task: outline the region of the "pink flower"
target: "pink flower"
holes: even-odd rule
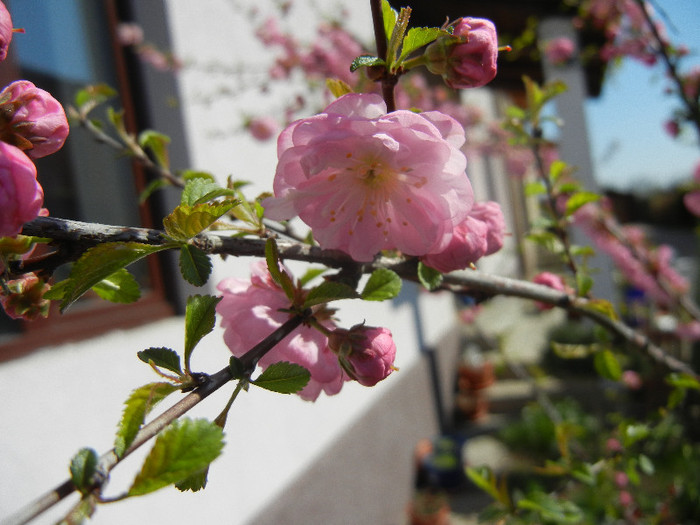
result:
[[[487,244],[485,255],[490,255],[500,250],[503,246],[506,228],[505,219],[500,205],[494,201],[487,201],[483,202],[475,202],[469,215],[474,218],[484,222],[488,227],[486,236]]]
[[[700,217],[700,191],[695,191],[687,193],[683,197],[684,206],[685,205],[689,212],[698,217]]]
[[[446,84],[455,89],[473,88],[482,86],[494,79],[497,69],[498,43],[496,29],[493,23],[489,20],[477,18],[461,18],[454,27],[453,35],[438,38],[435,42],[429,45],[425,52],[426,66],[431,73],[442,75]]]
[[[618,488],[622,488],[626,487],[629,483],[629,479],[625,472],[618,471],[614,473],[614,480],[615,484]]]
[[[630,389],[633,390],[639,390],[643,385],[643,381],[639,373],[633,370],[625,370],[622,375],[622,383]]]
[[[376,94],[346,94],[330,104],[321,114],[293,122],[278,137],[278,164],[274,182],[275,197],[263,201],[268,218],[280,220],[298,216],[311,227],[315,238],[322,248],[343,250],[357,261],[369,261],[381,250],[399,250],[409,255],[422,255],[441,252],[450,241],[455,227],[467,217],[473,201],[473,191],[465,173],[466,159],[460,148],[465,140],[463,128],[452,118],[439,112],[416,113],[408,111],[397,111],[387,114],[385,102]]]
[[[567,63],[572,57],[575,50],[575,46],[573,41],[566,37],[559,37],[546,42],[544,49],[545,55],[548,61],[554,65],[562,65]]]
[[[241,356],[289,319],[290,314],[281,310],[291,307],[290,302],[284,292],[273,280],[268,271],[264,261],[260,260],[251,265],[251,278],[247,280],[228,278],[220,282],[217,288],[224,297],[217,306],[217,312],[222,318],[221,324],[224,329],[224,341],[234,355]],[[345,379],[337,358],[328,348],[326,337],[314,328],[302,326],[289,335],[260,360],[259,364],[263,369],[273,363],[284,361],[295,363],[309,370],[311,377],[308,385],[298,393],[305,400],[315,400],[323,390],[328,396],[339,392]],[[330,330],[336,327],[331,320],[320,321],[324,327]]]
[[[10,318],[17,319],[33,320],[42,317],[47,317],[49,309],[50,301],[43,298],[44,294],[50,287],[33,273],[23,274],[19,279],[7,281],[7,285],[12,293],[5,295],[0,294],[0,304]]]
[[[253,137],[260,141],[265,141],[271,138],[277,133],[279,126],[277,122],[273,117],[267,116],[263,116],[261,117],[252,118],[247,124],[247,127]]]
[[[29,81],[21,80],[10,83],[0,94],[0,113],[7,118],[0,122],[0,138],[26,151],[31,158],[40,158],[58,151],[63,145],[69,132],[69,128],[65,113],[61,105],[51,94],[37,87]]]
[[[664,130],[673,138],[677,138],[680,133],[680,127],[679,123],[675,120],[668,120],[663,124]]]
[[[349,330],[341,329],[334,330],[329,337],[328,344],[330,349],[336,354],[343,369],[350,377],[364,386],[372,386],[384,379],[395,370],[393,365],[396,351],[391,332],[387,329],[379,327],[369,327],[362,325],[356,325]]]
[[[36,168],[30,159],[19,149],[4,142],[0,142],[0,237],[9,236],[14,236],[20,233],[23,224],[37,217],[41,209],[43,201],[43,191],[36,178]]]
[[[5,60],[13,34],[13,26],[10,14],[2,1],[0,1],[0,61]]]
[[[541,272],[533,278],[533,283],[544,285],[559,291],[567,291],[568,289],[563,279],[560,275],[549,272]],[[539,302],[534,303],[541,310],[547,310],[554,307],[550,304]]]
[[[453,236],[446,249],[438,253],[426,255],[420,258],[423,263],[442,273],[446,273],[465,268],[485,255],[488,245],[487,239],[488,227],[486,223],[469,216],[461,223],[455,227]]]

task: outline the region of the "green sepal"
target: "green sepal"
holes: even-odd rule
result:
[[[379,268],[372,272],[360,295],[362,299],[370,301],[382,301],[395,298],[400,293],[402,282],[399,276],[391,270],[383,268]]]
[[[268,270],[272,278],[282,289],[290,301],[294,301],[296,295],[292,280],[285,270],[281,268],[278,249],[276,242],[272,237],[266,240],[265,251],[265,256]]]
[[[417,274],[419,281],[427,290],[431,291],[437,289],[442,283],[443,277],[442,273],[428,266],[421,262],[418,262]]]
[[[174,372],[180,376],[183,375],[180,362],[180,356],[172,349],[165,347],[152,347],[136,353],[140,360],[148,364]]]
[[[195,286],[203,286],[207,282],[212,270],[212,264],[208,255],[200,249],[194,246],[187,244],[183,244],[180,249],[179,264],[181,274],[186,281]]]
[[[70,465],[70,470],[71,480],[78,491],[84,495],[90,491],[94,482],[94,477],[97,471],[98,461],[98,454],[93,448],[82,448],[72,457]]]
[[[350,71],[354,72],[360,68],[363,67],[379,66],[386,65],[386,62],[382,59],[378,57],[370,55],[363,55],[355,58],[352,62],[350,67]]]
[[[215,325],[215,312],[216,306],[222,298],[209,295],[196,295],[188,297],[185,316],[185,343],[184,348],[185,370],[190,371],[189,365],[192,352],[201,339],[212,331]]]
[[[344,283],[328,280],[313,288],[309,292],[302,307],[303,309],[336,300],[347,299],[355,299],[361,296],[350,286]]]
[[[249,383],[267,390],[279,393],[288,394],[296,393],[304,388],[308,383],[310,379],[310,374],[308,370],[298,364],[287,362],[279,362],[271,364],[257,379]]]
[[[198,177],[189,179],[181,195],[181,204],[188,206],[193,206],[207,202],[220,197],[233,197],[237,194],[235,190],[228,188],[224,188],[215,182],[207,178]]]
[[[215,459],[220,455],[224,445],[222,429],[214,423],[204,419],[193,420],[185,418],[173,423],[164,430],[156,439],[153,447],[148,455],[128,492],[129,497],[147,494],[169,485],[180,483],[205,469]]]
[[[96,284],[91,288],[100,298],[116,303],[132,303],[139,299],[141,294],[139,285],[135,278],[125,268],[121,268]]]
[[[115,453],[118,457],[122,456],[132,443],[143,423],[147,414],[161,401],[170,394],[178,390],[177,386],[170,383],[162,382],[148,384],[133,390],[130,395],[125,404],[121,419],[118,425],[117,432],[115,437],[114,448]]]
[[[173,212],[163,219],[163,225],[166,233],[170,238],[180,241],[186,241],[190,239],[203,231],[234,207],[236,203],[233,201],[226,201],[218,203],[201,203],[190,206],[185,204],[181,204],[174,209]]]
[[[171,141],[170,137],[162,133],[151,130],[143,130],[138,137],[138,143],[143,149],[147,149],[151,151],[156,160],[156,162],[161,168],[169,169],[169,164],[168,145]]]
[[[102,280],[110,276],[119,270],[148,255],[170,248],[170,245],[149,245],[133,242],[122,243],[117,241],[98,245],[86,251],[73,266],[69,278],[66,283],[60,308],[62,312],[85,293]]]

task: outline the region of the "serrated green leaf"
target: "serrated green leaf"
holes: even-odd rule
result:
[[[353,288],[346,284],[334,281],[325,281],[310,290],[304,302],[303,308],[308,308],[320,304],[335,300],[360,298],[360,296]]]
[[[192,206],[210,201],[220,197],[232,197],[236,195],[236,191],[229,188],[224,188],[215,182],[207,178],[193,178],[188,181],[181,195],[181,204]]]
[[[149,245],[133,242],[125,243],[103,243],[86,251],[73,266],[65,288],[60,310],[63,311],[85,293],[98,283],[119,270],[148,255],[170,248],[170,245]]]
[[[138,137],[138,143],[142,148],[150,150],[153,154],[156,160],[156,162],[161,168],[169,169],[169,164],[168,145],[171,141],[170,137],[162,133],[151,130],[143,130]]]
[[[107,277],[103,279],[92,287],[92,290],[102,299],[117,303],[129,303],[137,301],[140,297],[141,291],[138,283],[135,279],[125,268],[121,268]]]
[[[217,180],[211,173],[202,171],[192,170],[183,170],[180,174],[183,180],[187,181],[192,179],[201,178],[210,180],[214,182]]]
[[[595,202],[602,198],[598,194],[590,192],[581,191],[573,195],[567,200],[565,212],[566,216],[570,216],[578,210],[583,206],[591,202]]]
[[[200,472],[219,456],[224,445],[222,429],[215,424],[205,419],[192,420],[188,419],[182,419],[175,422],[165,429],[157,438],[141,469],[128,492],[129,496],[143,495],[159,489],[171,484],[178,483]]]
[[[279,252],[278,251],[276,242],[273,238],[269,238],[266,242],[265,249],[265,254],[268,270],[272,278],[283,290],[290,301],[294,301],[295,297],[295,293],[294,286],[290,277],[280,266]]]
[[[183,492],[188,490],[195,492],[202,490],[206,487],[207,483],[208,473],[209,469],[208,467],[190,476],[175,484],[177,489]]]
[[[222,298],[209,295],[196,295],[188,297],[185,316],[185,343],[184,347],[185,357],[185,367],[189,372],[189,364],[192,351],[202,338],[208,334],[214,329],[215,321],[216,306]]]
[[[388,41],[391,37],[393,33],[397,20],[398,16],[398,12],[392,8],[388,1],[389,0],[382,0],[382,8],[383,22],[385,34]]]
[[[151,363],[156,366],[173,372],[179,375],[183,374],[180,363],[180,356],[172,349],[164,347],[152,347],[136,353],[140,360],[148,364]]]
[[[598,351],[594,356],[594,365],[597,372],[602,378],[614,381],[619,381],[622,376],[622,368],[614,353],[609,350]]]
[[[399,62],[408,57],[411,53],[432,42],[440,35],[447,35],[447,32],[435,27],[414,27],[409,29],[404,38],[402,43],[401,54]]]
[[[212,270],[212,263],[207,254],[195,246],[186,244],[181,247],[180,251],[179,264],[181,273],[184,279],[194,286],[203,286],[207,281]]]
[[[71,479],[77,490],[84,495],[90,490],[93,479],[97,469],[98,461],[98,456],[95,450],[88,448],[83,448],[71,458],[70,469]]]
[[[400,278],[396,273],[388,269],[380,268],[372,272],[360,295],[362,299],[370,301],[382,301],[396,297],[400,293],[402,282]]]
[[[297,364],[286,362],[279,362],[268,366],[264,372],[255,380],[250,383],[264,389],[279,393],[289,394],[298,392],[305,387],[310,379],[310,372],[303,367]]]
[[[116,456],[121,457],[131,444],[136,436],[144,421],[147,414],[161,401],[170,394],[177,390],[178,387],[169,383],[161,382],[148,384],[133,390],[125,403],[124,409],[120,420],[115,438],[114,448]]]
[[[342,96],[353,92],[352,88],[345,82],[340,79],[334,78],[326,78],[326,85],[328,89],[335,98],[338,98]],[[355,71],[351,67],[351,71]]]
[[[218,203],[201,203],[190,206],[183,204],[176,207],[171,214],[163,219],[163,224],[166,234],[173,239],[180,241],[186,241],[200,233],[210,226],[217,220],[229,211],[236,203],[232,201],[226,201]]]
[[[441,285],[443,278],[442,273],[420,262],[419,261],[417,272],[418,278],[421,284],[428,290],[434,290]]]
[[[350,67],[350,71],[353,72],[357,70],[362,67],[367,67],[385,65],[385,61],[377,57],[370,55],[363,55],[355,58],[352,62]]]

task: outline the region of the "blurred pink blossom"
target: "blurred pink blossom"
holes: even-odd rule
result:
[[[323,248],[343,250],[357,261],[370,261],[380,250],[399,250],[409,255],[422,255],[441,252],[449,243],[455,227],[467,217],[473,202],[472,188],[465,172],[466,158],[459,148],[465,143],[464,129],[453,118],[438,112],[417,113],[401,110],[387,114],[385,104],[380,96],[372,94],[348,94],[337,99],[320,114],[294,122],[282,132],[278,139],[278,164],[274,182],[275,197],[263,201],[268,218],[289,219],[297,215],[312,228],[314,237]]]
[[[19,234],[23,224],[37,217],[40,212],[43,201],[43,191],[36,178],[36,168],[30,159],[18,148],[4,142],[0,142],[0,237],[6,236],[10,237]]]
[[[217,312],[221,317],[221,325],[224,329],[224,341],[234,355],[240,357],[290,318],[290,313],[283,311],[292,305],[282,289],[271,277],[264,260],[259,260],[251,264],[251,279],[228,278],[221,281],[217,287],[223,297],[217,306]],[[259,361],[259,365],[264,369],[271,364],[281,361],[288,361],[302,366],[310,372],[311,378],[308,385],[298,393],[305,400],[315,400],[322,391],[329,395],[337,394],[346,379],[336,357],[328,348],[326,336],[315,329],[307,326],[301,326],[285,338]],[[335,326],[331,319],[318,321],[328,330],[333,330]]]
[[[0,0],[0,61],[5,60],[13,34],[13,28],[11,16],[4,3]]]
[[[122,46],[130,46],[143,44],[144,38],[144,31],[138,24],[129,22],[124,22],[117,25],[117,39]]]
[[[633,370],[625,370],[622,374],[621,380],[624,385],[628,388],[632,390],[639,390],[643,385],[643,381],[639,373]]]
[[[386,328],[357,325],[348,330],[342,329],[336,329],[329,336],[328,343],[330,350],[337,355],[341,366],[348,376],[364,386],[372,386],[384,379],[395,370],[393,364],[395,359],[396,349],[391,332]]]
[[[0,121],[0,138],[5,141],[18,147],[26,152],[31,158],[40,158],[56,152],[63,146],[69,132],[69,127],[65,113],[60,103],[49,93],[26,80],[11,82],[0,94],[0,110],[7,120]]]
[[[278,131],[279,125],[276,119],[270,116],[263,116],[259,117],[256,117],[249,120],[246,126],[254,138],[260,141],[266,141],[273,137]]]
[[[560,37],[547,41],[544,47],[544,53],[548,61],[554,65],[563,65],[570,61],[575,51],[575,44],[570,38],[564,37]]]
[[[569,291],[569,289],[560,275],[545,271],[538,274],[532,279],[534,283],[543,285],[554,289],[558,291]],[[537,301],[535,303],[539,310],[548,310],[553,308],[553,305]]]

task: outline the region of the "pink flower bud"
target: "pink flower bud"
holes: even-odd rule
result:
[[[247,127],[253,137],[260,141],[265,141],[273,137],[278,132],[279,126],[277,122],[273,117],[267,116],[253,118],[247,123]]]
[[[330,350],[338,356],[339,363],[345,372],[353,379],[365,386],[372,386],[384,379],[395,370],[393,365],[396,351],[391,332],[387,329],[379,327],[369,327],[362,325],[356,325],[349,330],[341,329],[336,329],[329,335],[328,342]]]
[[[0,304],[10,318],[17,319],[33,320],[39,317],[47,317],[50,301],[43,298],[44,293],[50,288],[45,282],[41,280],[33,273],[23,275],[20,279],[8,281],[7,285],[11,292],[9,295],[0,295]]]
[[[0,94],[0,135],[1,139],[26,151],[31,158],[40,158],[58,151],[63,145],[69,132],[69,128],[65,113],[60,103],[47,92],[37,87],[29,81],[22,80],[10,83]]]
[[[426,66],[433,74],[441,74],[446,84],[455,89],[463,89],[483,86],[495,78],[497,70],[498,43],[495,25],[490,20],[475,18],[462,18],[454,27],[453,35],[438,38],[426,49],[425,54],[427,62]]]
[[[0,61],[5,60],[12,37],[13,33],[13,27],[10,14],[2,1],[0,1]]]
[[[560,275],[549,272],[541,272],[533,278],[533,283],[544,285],[559,291],[567,291],[567,287],[563,279]],[[549,304],[540,302],[535,302],[536,306],[541,310],[547,310],[553,308],[553,306]]]
[[[19,149],[7,143],[0,142],[0,237],[17,235],[21,230],[23,224],[37,217],[41,209],[43,201],[43,191],[36,179],[36,168],[30,159]]]

